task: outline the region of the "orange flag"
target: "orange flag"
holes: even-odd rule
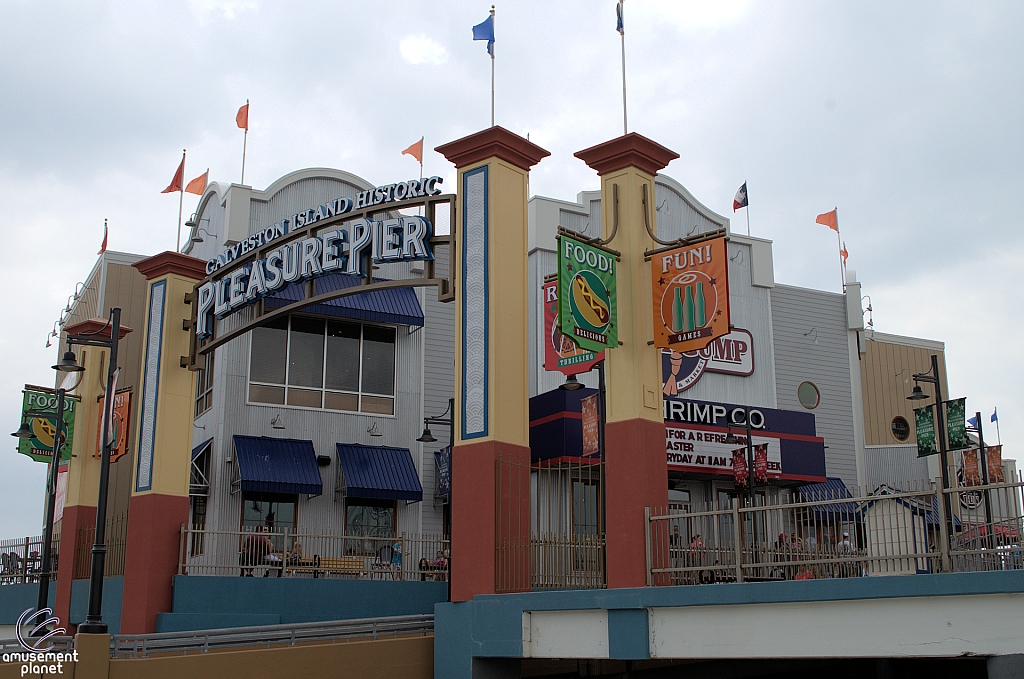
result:
[[[169,186],[160,193],[171,193],[181,191],[183,186],[183,176],[185,161],[184,153],[183,158]]]
[[[820,214],[816,217],[816,223],[828,226],[831,229],[838,232],[838,226],[837,209],[826,213]]]
[[[841,250],[840,253],[842,257],[843,263],[845,264],[848,258],[849,254],[847,250],[844,242]]]
[[[249,104],[248,99],[246,104],[240,107],[236,115],[236,125],[241,129],[248,130],[248,124]]]
[[[207,186],[207,184],[209,169],[206,172],[192,180],[188,183],[184,190],[189,193],[197,195],[203,195]]]
[[[424,138],[421,137],[421,139],[415,143],[411,145],[406,149],[402,151],[402,155],[410,155],[415,158],[418,162],[422,164]]]
[[[104,253],[107,249],[108,235],[108,230],[107,221],[105,218],[104,225],[104,235],[100,250],[97,254],[100,255]]]

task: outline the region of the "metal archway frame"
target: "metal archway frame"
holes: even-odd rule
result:
[[[354,211],[305,226],[251,252],[244,258],[237,259],[198,282],[185,300],[191,307],[190,318],[183,323],[190,334],[189,355],[181,357],[180,365],[194,372],[200,369],[199,359],[226,343],[276,319],[310,306],[349,296],[387,289],[435,286],[438,290],[438,300],[442,302],[454,302],[454,252],[457,196],[453,193],[389,203],[386,209],[376,206]],[[432,236],[428,241],[433,249],[439,246],[449,246],[449,274],[447,278],[436,278],[434,260],[425,260],[423,278],[372,282],[372,277],[362,278],[362,284],[315,295],[315,278],[304,281],[305,294],[303,299],[273,310],[266,310],[261,300],[255,304],[258,310],[253,319],[225,333],[200,343],[196,336],[198,293],[200,287],[210,281],[222,279],[233,271],[263,257],[269,252],[283,245],[336,225],[363,218],[389,214],[401,209],[424,206],[426,219],[434,225],[438,203],[448,204],[450,212],[450,235]],[[371,252],[364,252],[364,270],[372,272]]]

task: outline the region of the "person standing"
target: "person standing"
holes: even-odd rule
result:
[[[403,544],[402,539],[398,539],[392,546],[391,567],[393,579],[401,579],[403,548]]]

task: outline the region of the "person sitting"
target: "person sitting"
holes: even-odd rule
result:
[[[266,527],[260,527],[259,532],[255,532],[247,534],[244,540],[240,557],[242,564],[241,577],[252,577],[254,574],[255,566],[263,563],[264,557],[272,551],[272,544],[269,538],[264,534],[267,530]]]
[[[433,568],[437,571],[436,580],[445,581],[447,580],[447,574],[448,562],[442,550],[438,550],[433,563]]]
[[[425,556],[419,560],[418,569],[420,573],[420,581],[427,581],[427,571],[431,570],[431,565],[429,561]]]

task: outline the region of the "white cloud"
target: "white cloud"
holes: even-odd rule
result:
[[[444,46],[423,34],[406,36],[400,41],[399,48],[402,58],[414,65],[422,64],[439,65],[448,61],[449,55]]]

